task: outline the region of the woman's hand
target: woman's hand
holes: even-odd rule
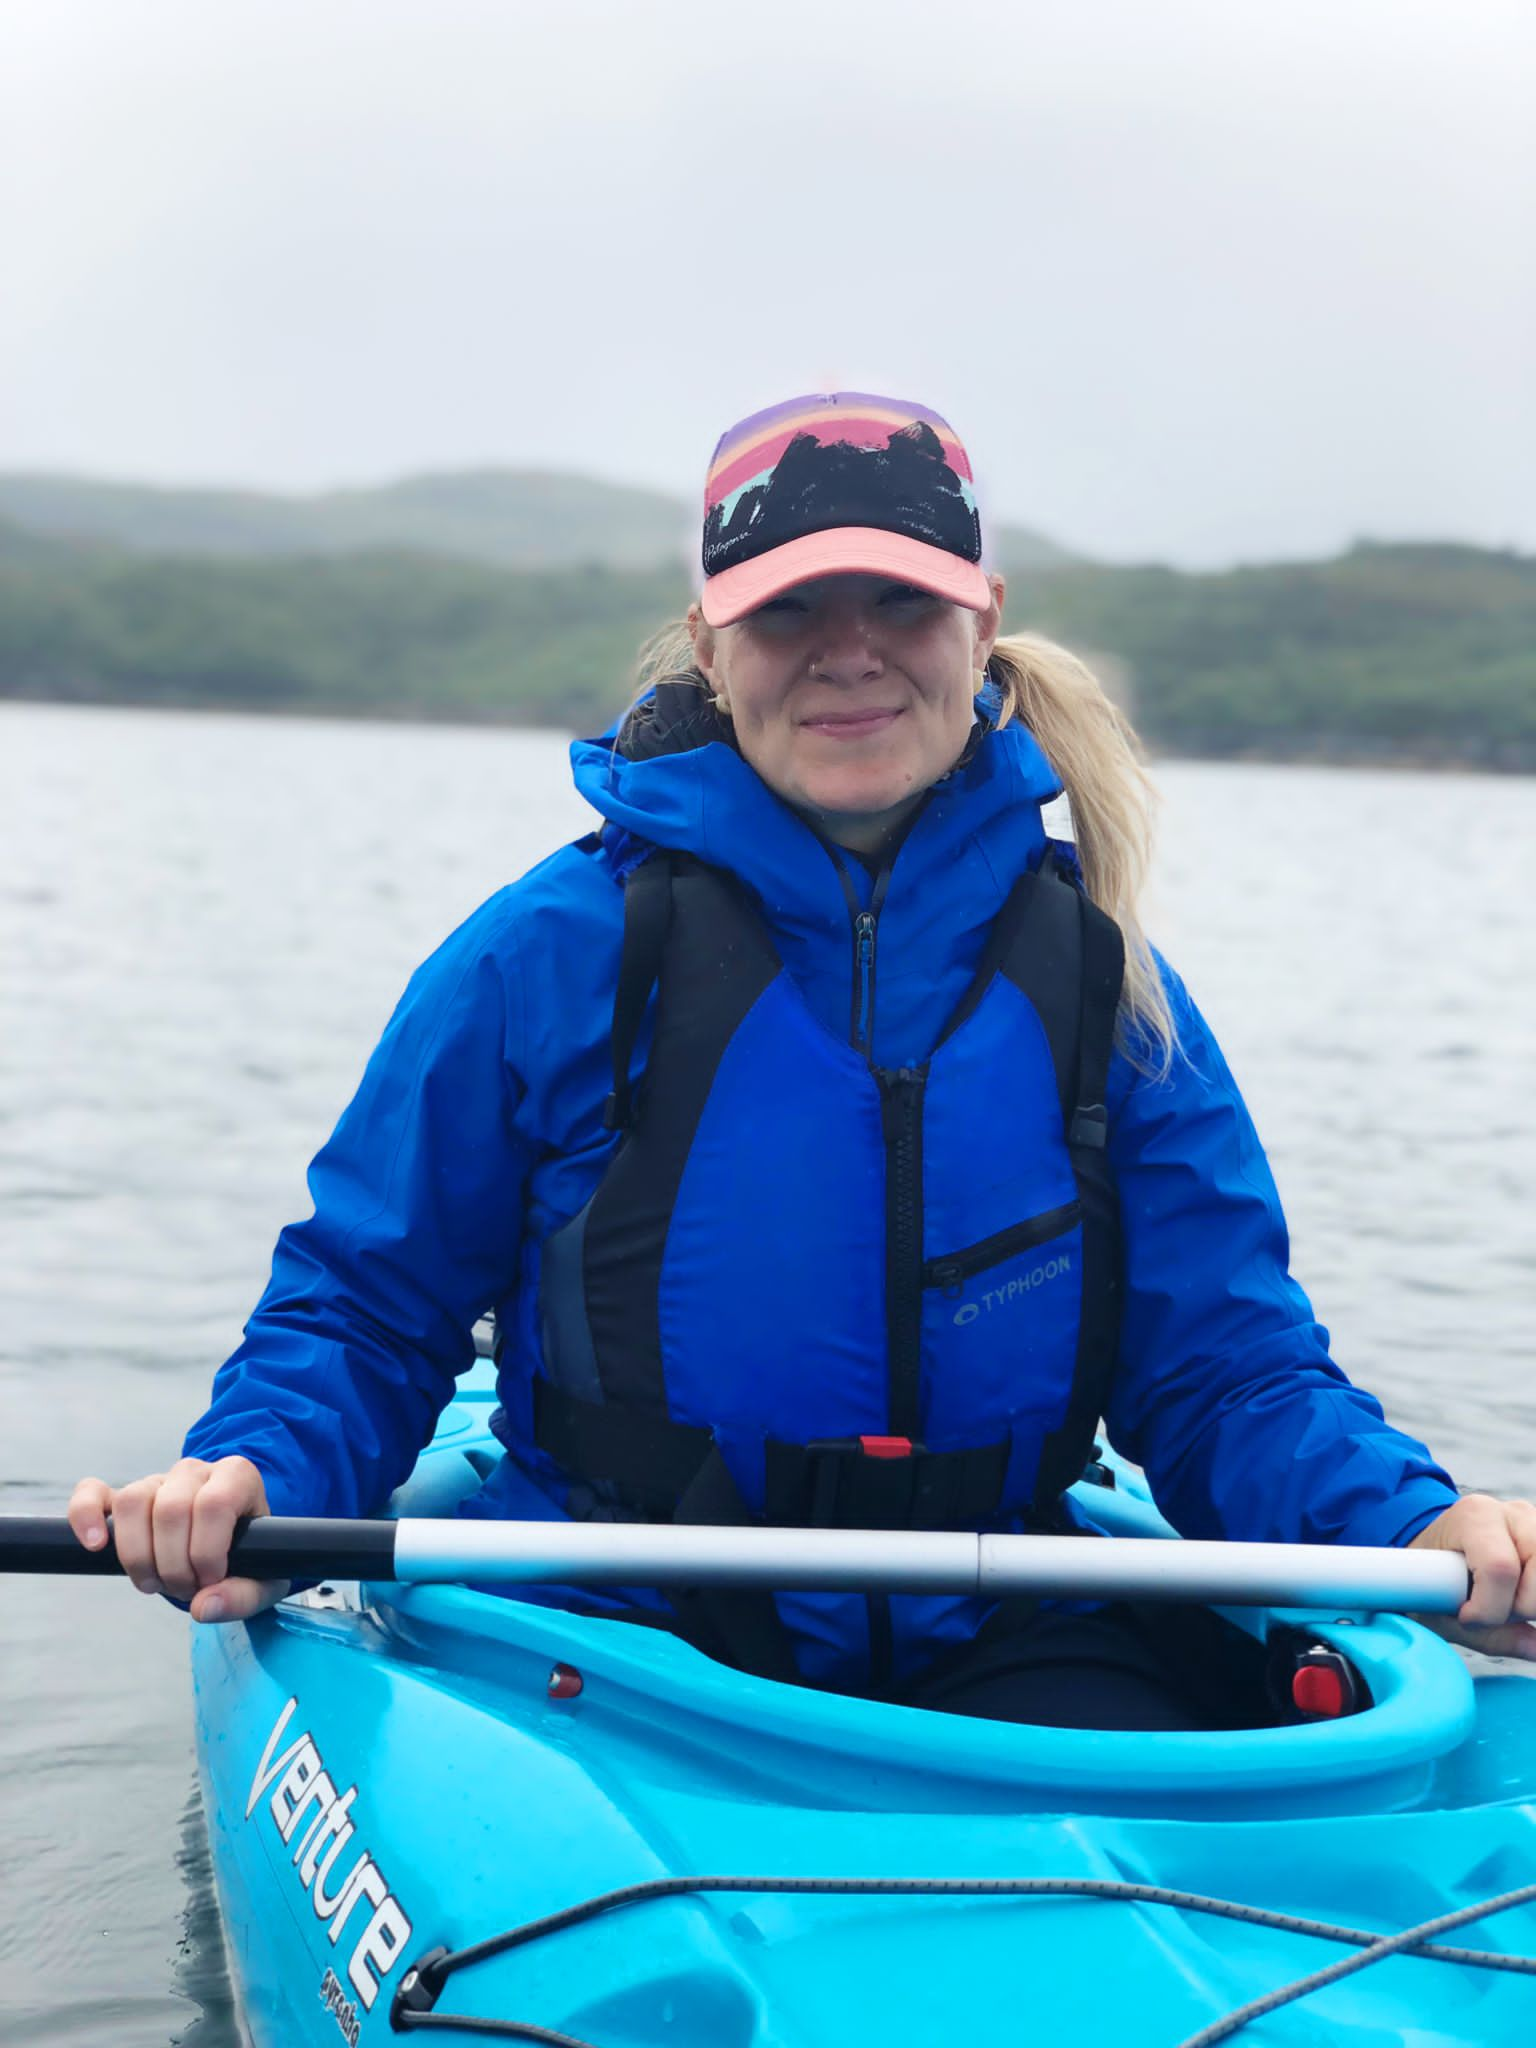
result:
[[[106,1516],[111,1514],[118,1559],[138,1591],[190,1601],[193,1618],[205,1622],[240,1620],[276,1602],[287,1590],[288,1582],[226,1577],[229,1550],[238,1519],[270,1513],[261,1473],[249,1459],[231,1455],[212,1464],[191,1457],[180,1460],[165,1473],[151,1475],[116,1490],[97,1478],[83,1478],[74,1488],[67,1513],[71,1527],[85,1548],[99,1550],[106,1542]]]
[[[1502,1501],[1486,1495],[1470,1494],[1459,1500],[1413,1538],[1409,1547],[1452,1550],[1463,1554],[1473,1579],[1470,1595],[1453,1621],[1443,1616],[1420,1616],[1424,1624],[1454,1643],[1493,1656],[1509,1656],[1536,1662],[1536,1629],[1530,1625],[1536,1616],[1536,1506],[1525,1500]]]

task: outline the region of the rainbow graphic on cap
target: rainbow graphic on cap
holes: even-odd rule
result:
[[[720,436],[706,476],[703,556],[705,617],[713,624],[729,623],[796,582],[839,571],[885,574],[909,581],[972,609],[985,609],[991,596],[980,567],[981,539],[971,467],[961,440],[940,414],[918,404],[864,393],[841,392],[797,397],[751,415]]]
[[[716,445],[705,483],[705,514],[732,497],[753,484],[766,479],[796,434],[809,433],[824,445],[840,442],[866,447],[885,447],[892,433],[921,421],[934,431],[955,474],[967,484],[974,483],[968,457],[956,433],[940,415],[922,406],[860,393],[834,393],[795,398],[755,414],[727,430]]]

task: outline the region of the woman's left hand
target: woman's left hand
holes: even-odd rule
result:
[[[1424,1624],[1454,1643],[1493,1656],[1509,1656],[1536,1663],[1536,1512],[1536,1506],[1525,1500],[1502,1501],[1487,1495],[1469,1493],[1414,1536],[1409,1547],[1451,1550],[1463,1554],[1473,1579],[1469,1596],[1455,1617],[1419,1616]]]

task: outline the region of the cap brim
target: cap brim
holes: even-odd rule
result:
[[[897,578],[970,610],[983,611],[992,601],[991,587],[981,566],[914,538],[876,528],[835,527],[797,538],[704,580],[700,607],[707,623],[715,627],[730,625],[780,593],[806,581],[830,574],[861,573]]]

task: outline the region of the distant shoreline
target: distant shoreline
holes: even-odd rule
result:
[[[0,698],[336,716],[380,721],[602,730],[620,706],[640,648],[686,608],[694,584],[684,568],[621,567],[657,511],[588,483],[511,477],[430,479],[375,496],[297,512],[293,506],[74,487],[45,504],[0,475]],[[1536,773],[1536,558],[1446,543],[1358,544],[1333,561],[1252,567],[1210,575],[1069,561],[1011,562],[1008,624],[1077,651],[1130,713],[1152,751],[1190,758]],[[38,529],[66,515],[82,523],[73,540]],[[205,543],[197,556],[153,551],[192,536]],[[526,559],[534,539],[547,559]]]
[[[1150,758],[1294,766],[1358,767],[1433,772],[1477,773],[1498,776],[1536,775],[1536,745],[1465,742],[1459,746],[1441,744],[1428,739],[1392,743],[1362,739],[1349,735],[1332,735],[1308,742],[1262,748],[1250,743],[1202,746],[1185,738],[1166,745],[1143,738]]]
[[[1345,735],[1318,736],[1304,743],[1260,745],[1253,742],[1191,741],[1186,735],[1165,743],[1155,735],[1140,734],[1149,762],[1204,762],[1249,765],[1377,769],[1430,773],[1471,773],[1499,776],[1536,775],[1536,745],[1465,741],[1452,747],[1426,739],[1392,743]],[[482,710],[462,705],[440,706],[425,702],[393,702],[367,706],[327,704],[309,698],[288,702],[158,692],[151,698],[87,692],[28,692],[0,690],[0,706],[188,713],[373,725],[409,725],[544,732],[575,738],[579,728],[504,706]]]

